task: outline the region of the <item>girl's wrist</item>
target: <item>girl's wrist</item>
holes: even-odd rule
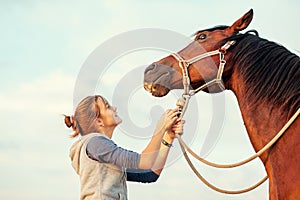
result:
[[[172,143],[168,143],[166,140],[162,139],[161,143],[166,146],[169,147],[169,148],[173,146]]]
[[[170,137],[168,133],[167,133],[163,136],[163,140],[170,144],[172,144],[174,140],[174,138]]]

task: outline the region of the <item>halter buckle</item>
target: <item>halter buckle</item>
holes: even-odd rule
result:
[[[219,50],[221,53],[226,54],[228,49],[237,42],[233,40],[231,41],[229,41],[224,44]]]

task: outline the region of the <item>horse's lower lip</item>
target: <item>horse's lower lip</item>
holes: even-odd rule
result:
[[[144,83],[144,87],[146,91],[150,93],[154,96],[156,97],[160,97],[164,96],[168,93],[170,89],[169,88],[158,84],[152,83]]]
[[[151,83],[146,83],[145,81],[144,85],[144,89],[149,92],[151,93],[153,84]]]
[[[144,89],[150,93],[154,96],[158,97],[166,95],[170,89],[170,81],[169,83],[170,77],[170,72],[166,71],[168,72],[161,73],[155,80],[151,80],[150,82],[145,81],[144,84]]]
[[[155,94],[155,90],[153,85],[155,84],[151,83],[144,83],[144,88],[145,90],[153,95],[154,92]]]

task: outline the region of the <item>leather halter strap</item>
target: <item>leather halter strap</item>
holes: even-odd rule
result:
[[[198,92],[208,87],[213,84],[218,84],[221,89],[225,91],[225,87],[222,81],[222,76],[226,62],[227,61],[223,58],[229,48],[236,42],[234,41],[229,41],[224,45],[220,48],[220,49],[204,53],[189,59],[184,59],[180,54],[176,53],[172,53],[171,55],[178,61],[179,65],[182,70],[182,78],[184,90],[184,95],[192,96],[196,94]],[[207,57],[213,56],[214,55],[219,55],[220,57],[220,61],[218,70],[216,78],[204,84],[196,89],[192,91],[190,91],[190,79],[188,71],[188,67],[194,63],[198,61]]]

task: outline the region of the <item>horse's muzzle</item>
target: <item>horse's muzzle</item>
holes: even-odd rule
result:
[[[159,96],[157,97],[165,96],[170,90],[170,82],[172,74],[172,68],[168,66],[160,64],[153,63],[146,68],[144,74],[144,86],[145,90],[149,92],[154,96]]]

